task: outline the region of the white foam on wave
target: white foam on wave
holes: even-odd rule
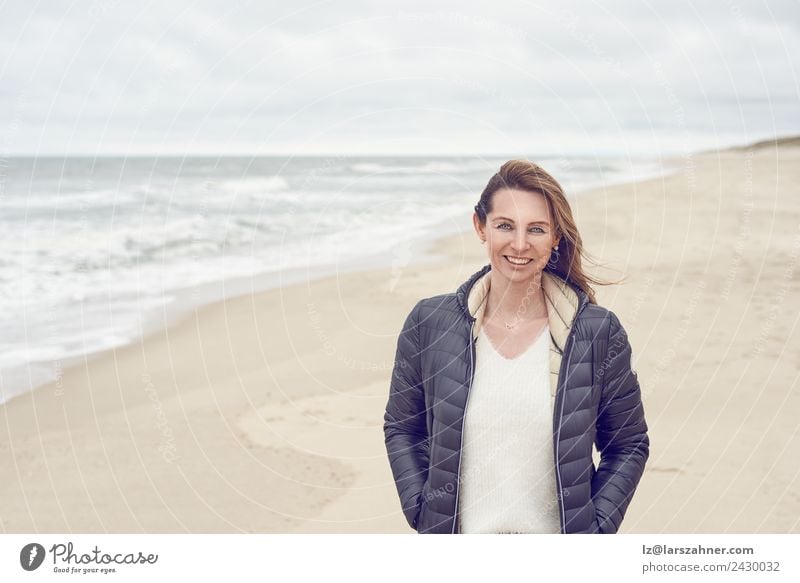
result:
[[[107,206],[122,206],[128,204],[136,199],[135,193],[120,189],[95,189],[87,191],[69,191],[65,190],[53,192],[31,192],[23,194],[18,192],[0,198],[0,210],[17,211],[27,211],[46,210],[53,214],[57,214],[59,210],[72,211],[88,207]]]
[[[227,192],[246,194],[277,192],[283,191],[289,189],[289,184],[286,178],[282,176],[274,176],[260,177],[257,176],[253,177],[246,177],[235,179],[222,180],[219,184],[220,190]]]
[[[460,174],[470,172],[482,172],[495,171],[496,164],[490,160],[486,161],[471,159],[457,162],[441,161],[431,161],[419,163],[404,163],[400,161],[392,163],[357,163],[350,165],[350,170],[357,173],[366,174],[379,174],[383,173],[406,174],[422,173],[441,174]]]
[[[124,345],[137,338],[148,321],[163,321],[163,314],[187,309],[187,299],[175,300],[179,291],[204,286],[214,290],[203,301],[213,301],[230,292],[234,280],[245,290],[271,275],[280,283],[283,273],[304,273],[312,278],[369,260],[374,264],[401,268],[415,260],[417,241],[431,240],[469,227],[471,208],[487,178],[496,168],[495,160],[407,160],[400,159],[347,161],[349,172],[307,180],[303,170],[282,177],[274,167],[260,175],[207,180],[197,169],[176,181],[168,174],[143,181],[140,176],[118,186],[128,199],[128,207],[109,210],[107,196],[116,190],[100,183],[93,194],[85,193],[81,213],[31,217],[23,213],[6,221],[4,246],[0,254],[0,299],[6,309],[0,316],[0,398],[53,379],[54,366],[80,355]],[[592,161],[573,165],[574,175],[588,183],[602,173]],[[232,175],[244,172],[232,162]],[[51,211],[45,202],[40,209]]]

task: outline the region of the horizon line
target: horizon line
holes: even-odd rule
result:
[[[329,158],[344,157],[379,158],[393,157],[398,158],[443,158],[458,157],[481,158],[506,158],[511,159],[524,155],[519,153],[410,153],[406,152],[388,153],[331,152],[309,153],[288,152],[278,153],[273,152],[267,153],[244,152],[236,153],[207,153],[199,152],[187,153],[169,152],[165,153],[153,152],[123,153],[111,152],[109,153],[47,153],[43,154],[29,153],[0,154],[0,160],[15,158],[202,158],[238,158],[249,157],[256,158],[279,157],[304,158]],[[763,147],[784,142],[800,144],[800,134],[795,133],[759,139],[745,143],[735,143],[724,146],[700,149],[691,151],[659,152],[648,154],[635,154],[620,152],[573,152],[566,154],[524,154],[530,158],[554,158],[566,156],[575,157],[624,157],[671,157],[698,154],[744,148]]]

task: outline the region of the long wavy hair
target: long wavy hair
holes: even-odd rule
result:
[[[572,211],[561,186],[557,180],[536,163],[525,160],[509,160],[491,177],[480,198],[478,204],[474,207],[481,225],[485,226],[488,214],[491,212],[493,195],[500,189],[510,189],[541,193],[545,198],[556,233],[560,235],[557,261],[553,261],[554,257],[553,253],[545,269],[578,287],[587,294],[590,302],[596,304],[595,292],[590,284],[601,285],[608,285],[620,283],[600,280],[586,274],[582,263],[583,259],[594,265],[600,265],[583,248],[582,240],[573,217]]]

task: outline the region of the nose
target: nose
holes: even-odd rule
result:
[[[527,232],[524,230],[519,230],[514,236],[511,246],[514,251],[522,253],[527,250],[529,246],[529,242],[527,236]]]

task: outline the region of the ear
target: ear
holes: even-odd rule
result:
[[[480,239],[484,240],[487,239],[484,226],[481,225],[479,218],[476,212],[473,212],[473,223],[475,230],[478,235]]]

